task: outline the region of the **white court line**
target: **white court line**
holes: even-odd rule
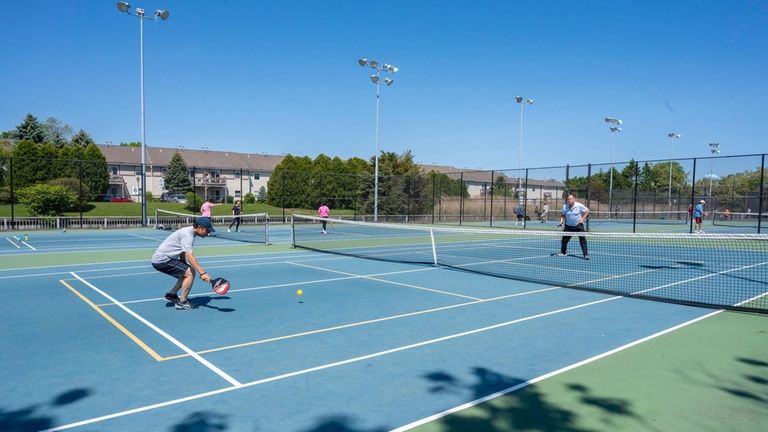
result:
[[[110,419],[134,414],[168,406],[257,385],[289,378],[382,356],[483,332],[527,321],[623,298],[623,296],[614,296],[603,299],[533,315],[485,327],[425,341],[345,360],[254,381],[235,386],[189,396],[182,398],[145,406],[64,425],[45,430],[40,432],[54,432],[103,421]],[[528,382],[536,382],[606,356],[611,355],[622,350],[698,321],[714,315],[722,311],[719,310],[668,329],[586,360],[578,362],[560,370],[543,375]]]
[[[18,249],[22,248],[21,247],[15,243],[9,238],[11,237],[6,237],[6,240],[9,242]]]
[[[286,283],[267,285],[253,287],[234,289],[229,289],[229,293],[254,291],[278,288],[324,283],[364,278],[365,276],[359,276],[349,276],[333,278],[309,280],[310,281],[301,281]],[[428,271],[437,270],[437,268],[429,267],[431,268],[423,268],[373,274],[367,276],[384,276],[388,275]],[[121,302],[124,304],[141,303],[162,300],[164,298],[153,298],[125,301]],[[210,293],[203,293],[199,294],[192,294],[188,297],[205,297],[210,296]],[[112,306],[112,303],[97,304],[101,307]]]
[[[392,430],[389,432],[403,432],[465,409],[470,408],[493,399],[497,398],[539,382],[612,355],[632,347],[700,321],[711,317],[722,312],[722,309],[688,321],[667,329],[629,343],[611,350],[540,376],[508,388],[433,415],[402,426]]]
[[[622,298],[617,296],[541,313],[485,327],[424,341],[374,353],[283,374],[242,384],[186,397],[132,409],[59,426],[41,431],[39,432],[55,432],[119,417],[138,413],[227,392],[285,379],[306,374],[362,361],[433,344],[471,335],[552,315],[598,304]]]
[[[20,241],[21,243],[25,245],[31,249],[36,251],[37,249],[31,246],[31,245],[24,241]]]
[[[164,240],[164,238],[158,237],[157,238],[153,237],[149,237],[136,234],[128,234],[128,236],[134,237],[138,238],[151,240],[155,242],[160,243]]]
[[[410,284],[406,284],[377,278],[370,276],[360,275],[331,269],[293,262],[287,262],[289,264],[329,272],[351,276],[355,276],[361,278],[395,285],[427,291],[474,300],[481,300],[480,298],[439,290],[419,286]]]
[[[70,274],[89,287],[106,298],[144,324],[184,351],[196,360],[228,382],[236,388],[242,386],[241,383],[199,355],[176,339],[141,316],[119,302],[75,273],[70,271]]]

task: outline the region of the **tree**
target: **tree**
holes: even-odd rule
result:
[[[183,158],[179,152],[175,152],[170,161],[167,167],[164,179],[165,188],[172,193],[180,193],[188,191],[191,189],[191,183],[189,178],[187,165]]]
[[[265,186],[261,186],[258,191],[258,193],[257,197],[258,201],[262,202],[266,201],[267,197],[267,190]]]
[[[37,144],[44,142],[45,138],[45,132],[43,126],[33,114],[28,113],[22,122],[16,128],[13,132],[12,138],[18,140],[28,140]]]
[[[73,130],[71,126],[64,123],[54,117],[49,117],[42,126],[44,133],[44,141],[50,143],[59,148],[69,143],[70,139],[73,134]]]
[[[118,145],[126,147],[141,147],[141,143],[139,142],[132,142],[124,143],[126,142],[122,142]]]

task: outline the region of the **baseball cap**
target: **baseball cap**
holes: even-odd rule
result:
[[[207,229],[209,233],[211,233],[215,232],[215,229],[213,228],[211,219],[207,217],[197,217],[196,222],[197,226],[203,227]]]
[[[705,200],[700,200],[701,205],[702,204],[706,204]]]

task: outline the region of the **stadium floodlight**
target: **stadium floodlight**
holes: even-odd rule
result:
[[[609,116],[604,119],[605,122],[611,124],[610,130],[611,134],[610,164],[609,187],[609,201],[608,206],[609,210],[608,217],[609,219],[613,211],[612,202],[613,176],[614,166],[613,168],[614,159],[614,155],[615,137],[616,133],[620,133],[622,129],[618,127],[623,124],[622,120],[614,117]]]
[[[380,126],[380,88],[382,83],[387,87],[391,86],[394,82],[393,78],[387,77],[381,78],[382,73],[392,74],[396,73],[399,69],[393,65],[384,63],[382,64],[375,60],[369,60],[365,58],[359,58],[358,63],[361,67],[369,66],[377,71],[376,73],[370,76],[371,81],[376,85],[376,139],[374,161],[374,222],[378,222],[378,208],[379,170]]]
[[[115,5],[120,12],[139,18],[140,28],[140,100],[141,122],[141,173],[140,180],[141,184],[138,198],[141,202],[142,222],[142,226],[147,226],[147,211],[146,188],[146,142],[145,131],[144,64],[144,40],[143,23],[145,19],[157,21],[159,19],[163,21],[167,20],[170,13],[166,10],[156,10],[153,17],[145,17],[145,9],[136,7],[131,11],[130,5],[126,2],[120,1]]]
[[[520,106],[520,139],[519,150],[518,165],[519,169],[518,178],[518,198],[521,203],[523,199],[523,195],[521,191],[522,187],[523,163],[523,112],[525,104],[531,105],[534,103],[534,99],[527,99],[521,96],[516,96],[515,100]],[[525,220],[524,225],[525,227]]]
[[[672,157],[669,163],[669,173],[668,196],[668,201],[669,211],[672,211],[672,165],[675,153],[674,152],[674,147],[675,141],[681,137],[681,134],[673,132],[667,133],[667,137],[671,139],[671,151]]]

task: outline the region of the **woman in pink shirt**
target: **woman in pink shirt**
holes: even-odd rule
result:
[[[321,203],[321,206],[319,207],[317,212],[319,217],[323,218],[327,218],[326,219],[330,217],[330,210],[326,203]],[[327,226],[327,220],[323,220],[322,223],[322,233],[325,234],[328,232],[326,230]]]
[[[205,202],[202,205],[200,209],[202,218],[203,217],[211,217],[211,212],[212,208],[221,204],[213,204],[210,200],[210,198],[206,198]]]

